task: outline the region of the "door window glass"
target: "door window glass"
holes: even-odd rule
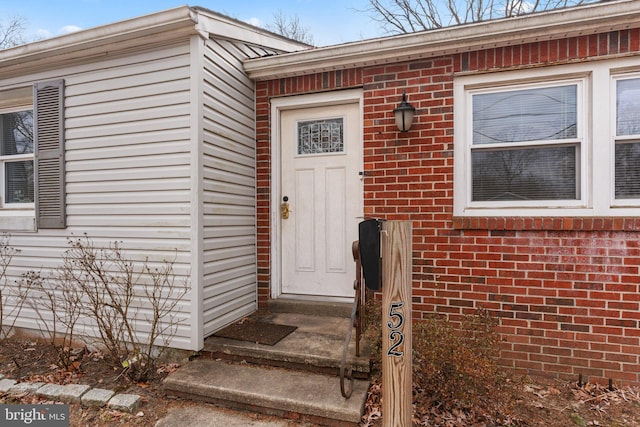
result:
[[[300,155],[338,153],[344,152],[344,122],[343,118],[308,121],[298,122],[297,127],[297,154]]]

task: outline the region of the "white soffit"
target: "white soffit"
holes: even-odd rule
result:
[[[619,30],[640,26],[640,0],[618,0],[544,12],[512,18],[507,18],[433,30],[362,41],[263,58],[249,60],[244,63],[245,71],[255,80],[262,80],[363,66],[367,66],[397,62],[498,47]]]

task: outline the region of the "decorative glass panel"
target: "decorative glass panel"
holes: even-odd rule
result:
[[[312,154],[337,153],[344,152],[343,127],[343,118],[298,122],[298,137],[297,154],[301,155]]]
[[[472,201],[497,201],[511,200],[515,201],[534,200],[555,200],[578,199],[576,166],[577,152],[576,146],[562,146],[558,147],[549,147],[518,149],[488,150],[472,150],[472,167],[473,175]]]
[[[577,85],[562,86],[528,89],[473,95],[473,144],[489,144],[534,141],[563,140],[577,137]]]
[[[6,199],[5,203],[34,203],[34,184],[33,161],[28,159],[27,161],[9,162],[5,162],[5,195]]]
[[[616,132],[618,136],[636,135],[640,134],[640,78],[636,79],[618,80],[616,90]]]
[[[9,113],[0,115],[0,123],[2,130],[2,141],[0,154],[3,156],[25,154],[33,153],[33,115],[32,111],[24,111],[20,112]]]

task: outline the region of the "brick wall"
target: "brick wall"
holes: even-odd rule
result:
[[[453,321],[479,308],[485,308],[500,319],[499,329],[504,339],[502,357],[504,364],[532,374],[546,373],[562,377],[577,378],[578,374],[601,381],[611,378],[620,383],[640,383],[640,218],[511,218],[507,217],[453,218],[453,80],[455,73],[529,67],[624,55],[640,50],[640,30],[636,29],[478,51],[419,61],[339,71],[257,83],[258,205],[259,289],[260,302],[263,306],[268,298],[271,273],[269,208],[270,155],[269,142],[269,99],[273,97],[361,86],[364,91],[364,113],[365,215],[392,219],[411,220],[414,228],[413,247],[413,296],[414,318],[419,319],[435,312],[447,314]],[[418,110],[415,124],[408,133],[397,133],[391,111],[399,103],[403,89],[407,91],[408,99]]]

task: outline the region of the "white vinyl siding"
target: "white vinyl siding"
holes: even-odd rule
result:
[[[203,268],[204,284],[203,295],[204,335],[209,335],[226,325],[257,310],[257,298],[255,192],[255,139],[254,84],[242,71],[242,60],[255,53],[248,45],[224,40],[208,40],[205,47],[204,70],[204,138],[202,162],[203,166],[203,212],[204,216],[203,247]]]
[[[55,168],[65,184],[51,192],[62,202],[61,222],[36,226],[33,206],[18,215],[12,214],[19,209],[0,209],[0,231],[12,230],[10,245],[20,250],[11,263],[7,278],[10,287],[27,271],[49,272],[62,264],[62,254],[70,247],[68,239],[89,237],[97,248],[106,248],[116,242],[140,272],[146,259],[152,269],[166,260],[172,261],[177,282],[187,282],[189,293],[179,302],[172,314],[180,319],[180,325],[169,346],[181,349],[201,350],[205,336],[257,309],[254,86],[243,70],[243,60],[305,47],[300,44],[205,10],[186,6],[12,49],[0,59],[0,113],[29,110],[34,106],[32,89],[36,83],[63,82],[62,119],[63,167]],[[141,334],[147,334],[149,301],[140,296],[132,310],[138,314],[136,326]],[[37,312],[26,306],[15,325],[27,329],[39,329]],[[91,324],[76,335],[97,335],[97,329]],[[31,158],[38,162],[37,151]]]
[[[190,228],[192,221],[190,207],[192,196],[190,152],[191,148],[190,117],[190,63],[189,44],[186,40],[163,48],[59,70],[53,75],[29,77],[40,80],[65,77],[66,198],[67,228],[59,230],[40,230],[36,233],[12,232],[11,245],[22,250],[13,260],[11,268],[12,279],[29,270],[44,270],[60,265],[62,253],[68,248],[67,236],[82,237],[85,233],[99,246],[107,246],[110,242],[118,241],[128,257],[141,262],[147,258],[152,264],[175,259],[174,271],[181,278],[189,276],[192,269]],[[178,307],[176,313],[183,321],[172,343],[172,347],[197,350],[191,334],[191,301],[188,293]],[[36,328],[35,315],[26,307],[17,326]]]
[[[32,269],[47,274],[50,269],[60,266],[69,238],[88,236],[99,249],[116,242],[140,270],[147,259],[153,268],[165,260],[173,260],[177,282],[187,280],[190,291],[172,313],[182,322],[170,345],[178,349],[200,350],[206,336],[257,309],[254,86],[243,70],[243,60],[301,48],[301,45],[203,10],[185,7],[48,41],[34,43],[21,59],[26,67],[18,67],[14,56],[0,58],[0,111],[31,108],[33,83],[64,81],[64,194],[61,198],[66,214],[60,228],[36,227],[32,207],[24,217],[9,217],[0,210],[0,230],[12,229],[11,245],[22,251],[13,259],[8,278],[10,284]],[[38,329],[37,314],[27,306],[16,323],[19,328]],[[144,314],[149,304],[142,297],[136,301],[140,333],[148,332]],[[89,324],[79,335],[96,335],[97,329]],[[53,54],[38,49],[52,48]]]

